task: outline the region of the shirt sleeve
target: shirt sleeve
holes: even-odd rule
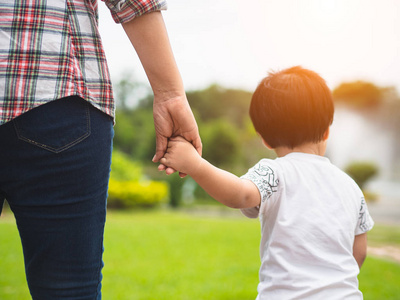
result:
[[[355,232],[355,236],[356,235],[362,234],[372,229],[374,224],[374,222],[372,218],[369,213],[365,199],[362,196],[361,200],[361,204],[359,212],[359,216]]]
[[[277,177],[276,171],[267,164],[265,159],[260,161],[244,175],[241,178],[249,180],[253,182],[257,187],[259,191],[261,199],[260,198],[261,205],[256,207],[251,208],[241,209],[241,212],[246,216],[250,218],[257,218],[259,213],[260,207],[266,201],[276,192],[278,188],[279,180]]]
[[[167,10],[167,4],[166,0],[102,0],[107,6],[110,10],[113,18],[116,23],[124,23],[129,21],[146,13],[154,11]]]

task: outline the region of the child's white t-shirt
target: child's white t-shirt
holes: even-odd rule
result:
[[[267,159],[261,160],[242,177],[251,181],[258,187],[261,197],[261,203],[259,207],[246,209],[242,209],[243,214],[251,218],[260,217],[262,238],[260,246],[261,264],[257,300],[287,299],[362,299],[362,294],[358,288],[358,279],[359,267],[352,254],[355,235],[365,233],[373,227],[373,221],[369,214],[362,192],[355,182],[345,173],[330,163],[329,159],[321,156],[303,153],[290,153],[284,157],[273,160]]]

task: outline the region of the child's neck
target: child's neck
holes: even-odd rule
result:
[[[275,148],[274,150],[279,158],[285,156],[290,153],[296,152],[312,154],[317,155],[324,156],[326,149],[326,141],[320,141],[322,142],[314,143],[307,143],[294,147],[293,149],[285,146]]]

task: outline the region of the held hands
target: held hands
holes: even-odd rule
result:
[[[202,146],[197,125],[192,112],[186,98],[185,93],[184,95],[165,100],[161,100],[157,97],[154,98],[153,113],[156,135],[156,153],[153,159],[153,162],[160,162],[159,170],[165,170],[168,175],[173,173],[177,170],[181,171],[180,176],[184,178],[185,172],[180,168],[175,169],[173,164],[166,164],[161,160],[169,150],[167,147],[172,140],[179,136],[183,138],[175,139],[183,142],[185,139],[195,153],[197,152],[200,158],[202,151]]]
[[[181,137],[174,137],[169,140],[167,150],[163,158],[160,159],[161,164],[170,168],[172,168],[186,174],[193,175],[199,168],[203,160],[192,144],[187,141]],[[159,170],[164,170],[160,165]]]

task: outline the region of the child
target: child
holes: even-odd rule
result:
[[[334,107],[331,93],[325,82],[318,74],[300,67],[295,67],[271,74],[261,81],[253,95],[250,107],[250,116],[254,126],[266,146],[274,150],[278,156],[276,160],[262,159],[241,178],[215,167],[200,157],[192,145],[181,138],[170,139],[167,152],[161,162],[160,171],[167,166],[191,176],[207,193],[220,202],[230,207],[242,209],[243,214],[251,218],[260,217],[262,235],[260,249],[261,258],[260,279],[257,299],[362,299],[362,294],[359,290],[357,276],[360,268],[366,256],[367,241],[366,232],[372,228],[373,224],[361,191],[353,180],[324,157],[330,126],[333,120]]]

